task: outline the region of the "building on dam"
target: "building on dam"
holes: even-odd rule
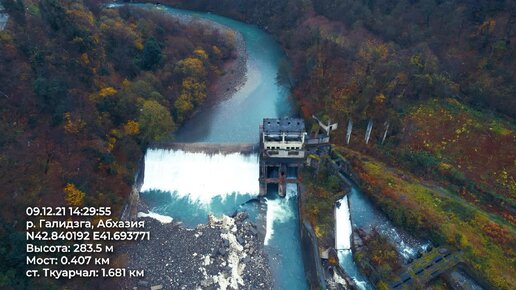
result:
[[[305,143],[307,134],[305,130],[305,125],[303,119],[297,118],[265,118],[260,126],[260,175],[259,179],[261,196],[265,195],[269,192],[276,192],[283,197],[286,195],[286,183],[298,184],[298,169],[303,166],[306,154]]]

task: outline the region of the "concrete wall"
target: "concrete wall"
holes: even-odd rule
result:
[[[310,289],[327,289],[327,287],[324,276],[324,270],[321,261],[317,243],[317,239],[313,230],[309,222],[300,217],[300,235],[303,258],[305,270],[306,275]]]
[[[158,143],[154,143],[149,146],[149,148],[165,149],[172,150],[180,150],[188,152],[196,152],[210,154],[223,154],[240,153],[246,155],[258,153],[259,145],[257,144],[225,144],[203,143],[189,143],[167,142],[162,142]]]

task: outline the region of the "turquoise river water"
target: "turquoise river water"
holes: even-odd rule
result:
[[[207,215],[231,214],[236,210],[246,210],[255,221],[263,221],[260,208],[255,204],[243,204],[248,200],[257,196],[259,187],[258,181],[259,167],[257,155],[229,154],[208,154],[159,149],[148,149],[145,158],[145,175],[141,195],[155,214],[169,216],[184,223],[188,228],[207,221]],[[230,98],[205,109],[186,122],[176,136],[176,140],[182,142],[233,143],[256,143],[259,135],[258,126],[265,117],[275,117],[292,116],[292,105],[288,98],[288,90],[277,83],[276,79],[279,63],[285,57],[281,49],[271,36],[254,26],[213,14],[182,10],[159,5],[133,4],[142,7],[161,10],[171,15],[193,20],[204,19],[218,23],[241,33],[245,43],[248,60],[245,84]],[[268,254],[276,289],[308,289],[305,277],[300,245],[297,203],[297,192],[295,186],[287,185],[287,197],[281,199],[273,195],[266,197],[265,248]],[[357,188],[353,188],[340,210],[336,210],[337,245],[342,266],[361,289],[371,289],[371,285],[359,272],[353,261],[349,241],[352,225],[363,227],[377,227],[399,245],[399,250],[408,257],[424,246],[419,242],[395,230],[386,218],[379,213]]]

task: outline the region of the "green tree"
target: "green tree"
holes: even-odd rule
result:
[[[147,141],[158,141],[168,135],[175,127],[175,125],[169,111],[163,106],[154,100],[148,100],[144,102],[139,119],[139,123],[141,127],[142,137]]]
[[[159,42],[152,37],[146,41],[144,45],[142,58],[140,63],[140,67],[145,70],[152,70],[158,66],[162,58],[161,46]]]

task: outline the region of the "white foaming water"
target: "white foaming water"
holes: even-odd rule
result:
[[[266,198],[267,209],[266,218],[266,232],[264,240],[264,245],[268,245],[274,234],[274,223],[284,223],[288,221],[294,217],[294,213],[292,212],[292,208],[289,204],[289,200],[297,196],[297,185],[293,183],[287,183],[286,188],[286,194],[285,198],[271,199],[270,200]]]
[[[340,206],[335,208],[335,246],[339,259],[339,263],[347,274],[351,277],[358,288],[362,290],[371,289],[371,288],[366,279],[362,277],[353,259],[351,247],[352,226],[351,221],[350,210],[348,200],[348,195],[339,200]]]
[[[346,272],[352,279],[356,285],[359,289],[364,290],[372,289],[366,280],[362,277],[353,261],[352,252],[349,248],[348,250],[338,250],[337,253],[339,260],[339,262],[343,267]]]
[[[148,213],[138,212],[137,216],[140,217],[148,217],[153,218],[161,222],[162,223],[171,223],[173,220],[173,218],[165,215],[162,215],[151,211]]]
[[[340,206],[335,209],[336,231],[335,238],[335,249],[340,250],[346,250],[351,248],[351,242],[352,228],[349,209],[348,202],[348,198],[349,197],[345,196],[339,200]]]
[[[286,186],[286,194],[285,198],[288,200],[291,200],[289,199],[293,198],[297,197],[298,194],[297,189],[297,184],[295,183],[287,183]]]
[[[232,193],[257,195],[259,187],[258,178],[259,164],[257,155],[244,155],[239,153],[225,154],[212,154],[187,152],[180,150],[148,149],[145,156],[145,169],[143,185],[141,191],[158,190],[174,192],[180,197],[188,197],[207,206],[215,196],[220,196],[224,197]]]
[[[424,244],[413,242],[411,245],[404,240],[408,237],[402,237],[398,231],[389,223],[380,227],[379,228],[381,234],[388,237],[396,248],[398,253],[402,255],[405,260],[407,260],[416,256],[418,250],[421,251],[425,251],[430,244],[429,242],[423,243]]]

